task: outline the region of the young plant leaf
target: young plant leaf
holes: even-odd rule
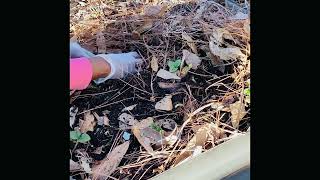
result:
[[[168,61],[169,71],[169,72],[173,73],[171,72],[176,72],[179,68],[182,61],[179,59],[175,61]]]
[[[244,88],[244,93],[246,96],[250,96],[250,88],[246,88],[245,90]]]
[[[83,135],[82,133],[78,139],[78,142],[83,143],[90,141],[90,139],[91,139],[89,135],[85,133],[83,133]]]
[[[81,134],[79,131],[70,131],[70,139],[73,140],[78,140]]]
[[[90,140],[91,139],[89,135],[85,133],[82,134],[81,132],[77,131],[70,131],[70,139],[73,140],[77,141],[81,143],[84,143]]]
[[[151,128],[158,132],[161,132],[162,130],[161,126],[157,125],[156,123],[152,123],[150,126]]]

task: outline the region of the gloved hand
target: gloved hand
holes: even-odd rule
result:
[[[108,79],[116,79],[125,77],[126,75],[135,73],[138,71],[136,67],[136,65],[142,62],[138,53],[134,52],[128,52],[130,53],[110,54],[103,54],[95,55],[101,57],[109,64],[111,68],[111,72],[108,76],[104,78],[100,78],[96,80],[93,81],[98,84],[103,82],[107,80]]]
[[[74,58],[87,57],[87,58],[95,56],[94,55],[94,54],[83,48],[76,42],[70,42],[70,54],[71,58]]]

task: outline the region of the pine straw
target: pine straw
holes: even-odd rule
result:
[[[186,89],[187,98],[184,103],[183,112],[185,116],[183,125],[179,127],[177,135],[181,138],[171,147],[164,146],[157,150],[155,156],[149,155],[141,146],[140,150],[130,154],[126,154],[124,158],[124,165],[118,168],[112,175],[112,177],[123,178],[127,176],[133,179],[147,179],[163,171],[172,167],[175,159],[188,143],[195,133],[194,127],[210,123],[214,123],[217,127],[218,136],[213,140],[207,141],[204,147],[204,151],[209,149],[232,138],[237,135],[245,133],[232,127],[230,118],[225,123],[220,120],[231,113],[209,108],[214,104],[218,102],[227,102],[230,97],[238,97],[242,102],[244,98],[243,91],[245,87],[245,81],[250,78],[250,60],[247,58],[250,56],[249,33],[245,30],[246,20],[230,20],[228,19],[232,14],[222,5],[216,2],[174,1],[169,2],[163,1],[131,3],[111,1],[104,2],[97,0],[90,0],[83,6],[79,5],[77,1],[71,0],[70,20],[70,33],[71,37],[75,38],[86,48],[97,53],[96,40],[96,33],[102,32],[107,42],[107,52],[132,51],[138,51],[145,61],[146,68],[150,68],[150,61],[153,55],[158,59],[159,64],[159,68],[165,68],[166,60],[175,59],[182,56],[182,49],[190,49],[187,44],[182,38],[182,33],[185,33],[193,39],[198,49],[204,52],[209,52],[209,43],[213,30],[219,28],[224,28],[229,31],[235,40],[236,44],[247,57],[245,61],[224,61],[223,64],[232,64],[233,68],[233,73],[219,77],[217,82],[214,78],[208,81],[215,81],[210,86],[206,87],[206,92],[215,87],[220,93],[217,100],[213,100],[209,98],[205,101],[201,102],[197,102],[194,98],[190,89]],[[160,4],[168,6],[166,12],[161,16],[146,17],[143,13],[145,7],[152,5]],[[152,24],[152,28],[144,28],[145,32],[140,33],[140,37],[136,38],[132,33],[148,25]],[[201,59],[216,62],[216,60],[206,56]],[[234,82],[226,84],[225,80],[232,77]],[[119,137],[118,140],[113,143],[113,147],[119,144]],[[215,63],[211,63],[217,68],[222,64]],[[224,86],[226,90],[219,90],[220,86]],[[248,114],[245,119],[251,119]]]

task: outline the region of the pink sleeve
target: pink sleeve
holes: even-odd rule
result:
[[[93,74],[92,70],[92,66],[90,62],[87,58],[83,57],[81,58],[74,58],[70,59],[70,90],[81,90],[86,88],[89,84],[92,79],[92,74]]]

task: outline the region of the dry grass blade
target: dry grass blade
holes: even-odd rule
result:
[[[106,158],[104,158],[100,164],[95,166],[92,168],[93,174],[93,180],[104,180],[114,172],[120,163],[123,157],[127,151],[129,146],[129,141],[126,141],[126,142],[116,147],[108,154]]]

